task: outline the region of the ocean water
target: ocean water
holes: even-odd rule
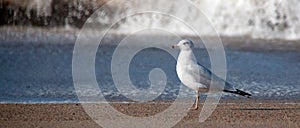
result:
[[[125,96],[137,96],[139,91],[131,90],[122,93],[118,91],[113,80],[112,75],[111,66],[112,57],[116,44],[126,36],[133,33],[138,34],[143,30],[148,37],[138,37],[138,41],[133,41],[133,45],[122,48],[125,51],[131,51],[134,45],[139,45],[140,41],[161,41],[161,46],[167,41],[176,39],[159,33],[148,32],[149,29],[161,29],[174,35],[187,36],[192,38],[196,43],[201,41],[193,38],[195,28],[200,36],[214,37],[222,36],[224,45],[226,48],[227,80],[237,88],[251,93],[254,99],[299,99],[300,95],[300,54],[299,49],[300,29],[299,14],[300,4],[299,0],[202,0],[154,1],[150,0],[136,1],[121,0],[103,3],[99,0],[91,1],[81,0],[47,1],[29,0],[21,2],[5,0],[0,8],[5,18],[1,21],[0,33],[0,103],[60,103],[79,102],[77,95],[97,96],[101,93],[87,84],[82,86],[82,90],[75,90],[72,74],[72,67],[73,47],[83,25],[90,29],[80,34],[93,39],[98,37],[99,33],[108,32],[105,44],[98,48],[95,61],[95,74],[99,87],[107,100],[129,100]],[[128,75],[133,86],[141,90],[150,88],[151,82],[149,75],[153,69],[159,69],[165,73],[166,81],[162,78],[161,83],[167,83],[162,92],[152,91],[148,92],[154,95],[159,95],[156,99],[175,99],[181,86],[175,71],[176,60],[168,53],[158,48],[147,48],[138,52],[130,62],[129,67],[123,67],[129,70]],[[210,68],[210,60],[208,54],[204,48],[197,48],[194,53],[201,64]],[[183,95],[187,98],[193,98],[194,91],[184,87]],[[225,93],[222,98],[236,99],[241,97]],[[230,40],[236,37],[238,41]],[[186,25],[193,25],[192,29]],[[84,59],[79,63],[85,63]],[[201,98],[205,98],[205,93]]]
[[[72,64],[73,44],[67,44],[63,45],[55,44],[35,44],[26,43],[15,45],[1,45],[0,52],[0,103],[60,103],[79,102],[73,83],[72,72]],[[232,50],[226,49],[227,73],[227,81],[231,82],[235,87],[248,92],[252,94],[254,99],[299,99],[300,95],[300,58],[300,51],[252,51]],[[130,79],[134,86],[139,89],[146,89],[150,87],[149,72],[155,68],[160,68],[165,74],[167,79],[166,86],[157,99],[175,99],[181,85],[175,71],[176,60],[169,54],[161,49],[153,48],[147,48],[138,52],[131,61],[129,67],[129,72]],[[95,73],[99,87],[107,100],[122,100],[127,98],[117,90],[111,75],[111,58],[115,49],[115,45],[104,45],[98,48],[95,61]],[[210,63],[206,49],[195,49],[195,55],[200,63],[210,68]],[[93,95],[97,96],[100,93],[86,85],[85,89],[78,91],[79,95]],[[184,95],[188,98],[193,98],[194,91],[184,87]],[[238,99],[243,97],[228,94],[224,94],[222,98],[233,99]],[[136,91],[128,91],[126,95],[136,95]],[[131,50],[130,47],[125,47],[124,50]],[[157,94],[159,93],[154,91],[149,93]]]

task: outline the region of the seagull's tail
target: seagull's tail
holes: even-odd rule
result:
[[[236,91],[224,90],[224,92],[227,92],[236,94],[249,98],[251,97],[251,94],[248,93],[240,90],[238,89],[234,90]]]

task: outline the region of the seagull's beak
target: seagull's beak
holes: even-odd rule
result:
[[[170,48],[174,49],[180,47],[176,45],[172,45],[172,47]]]

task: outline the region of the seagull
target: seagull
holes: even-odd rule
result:
[[[173,50],[174,49],[179,47],[180,51],[177,62],[176,69],[176,70],[178,77],[183,84],[192,89],[196,91],[196,98],[195,105],[193,109],[198,109],[199,95],[200,92],[208,92],[208,91],[210,87],[211,80],[213,80],[217,83],[225,83],[225,87],[220,87],[217,85],[211,89],[215,91],[219,91],[236,94],[250,98],[251,94],[248,93],[234,88],[233,85],[211,72],[210,70],[199,63],[197,63],[196,59],[193,53],[194,43],[190,40],[185,39],[180,41],[179,40],[178,44],[172,45]]]

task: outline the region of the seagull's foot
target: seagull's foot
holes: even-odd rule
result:
[[[198,92],[197,92],[195,104],[193,108],[191,108],[189,109],[196,110],[198,109],[199,100],[199,97]]]
[[[196,110],[200,107],[196,106],[189,109],[190,110]]]
[[[190,108],[193,110],[196,110],[200,107],[192,107],[194,108]]]

